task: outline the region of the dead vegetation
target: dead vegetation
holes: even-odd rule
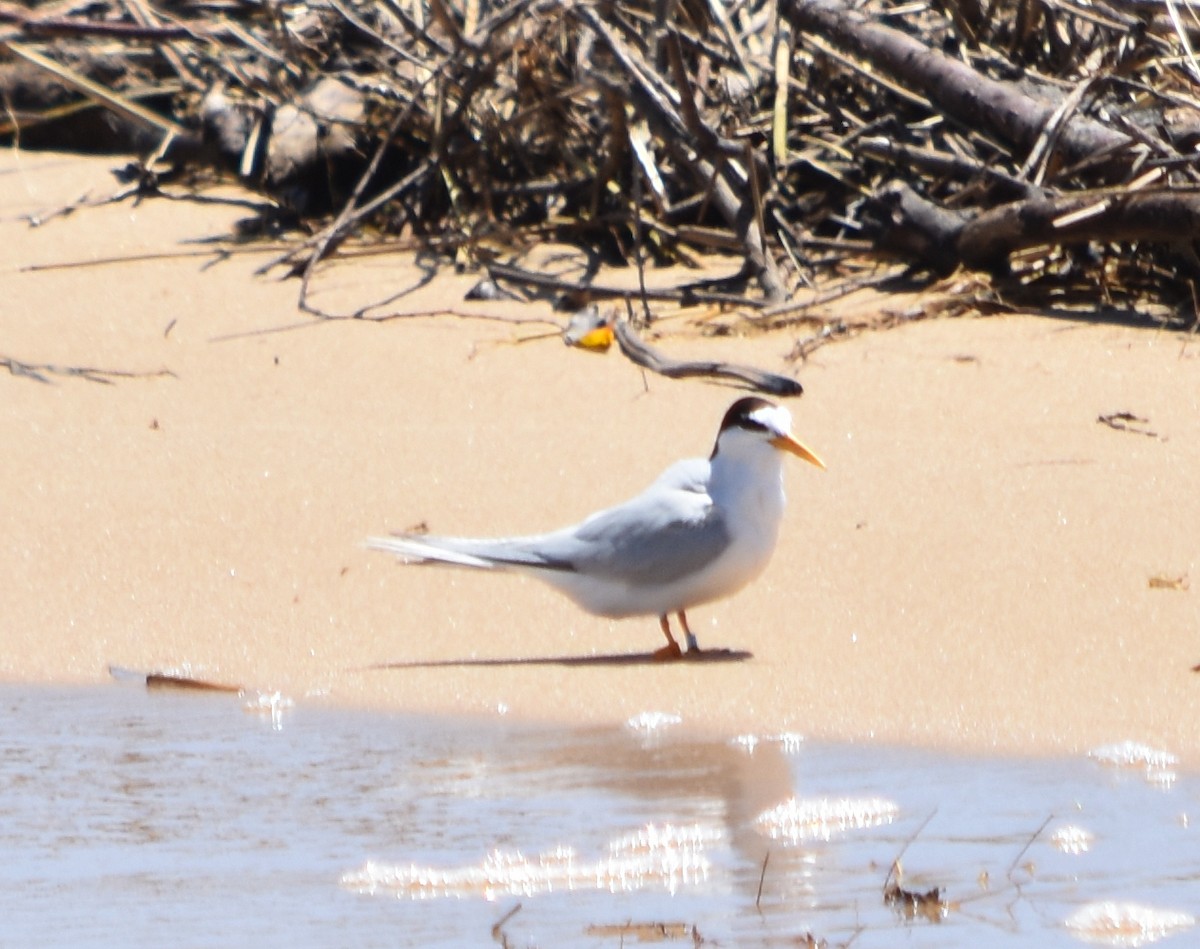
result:
[[[28,5],[0,4],[0,133],[12,145],[136,150],[138,193],[152,194],[169,182],[197,190],[221,175],[235,176],[265,196],[256,233],[290,239],[269,269],[304,276],[301,306],[308,309],[307,287],[318,264],[354,245],[420,247],[485,272],[497,283],[537,293],[537,277],[511,265],[523,249],[548,240],[579,246],[600,263],[686,262],[713,253],[732,256],[736,276],[703,290],[758,321],[823,323],[822,306],[868,281],[886,288],[921,288],[963,269],[979,276],[938,285],[975,308],[1019,306],[1186,327],[1194,326],[1200,214],[1198,20],[1190,7],[1163,0],[937,0],[901,4],[836,0],[498,0],[318,0],[304,3],[251,0],[59,0]],[[823,324],[812,345],[840,334]]]

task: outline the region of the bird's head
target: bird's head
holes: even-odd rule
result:
[[[766,445],[795,455],[823,469],[825,465],[819,456],[794,437],[791,429],[792,423],[791,416],[786,408],[758,397],[748,397],[737,400],[727,411],[721,424],[711,458],[715,460],[722,451],[734,451],[753,450],[754,445]]]

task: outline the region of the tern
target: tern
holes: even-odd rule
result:
[[[710,457],[677,461],[642,493],[620,505],[594,513],[577,525],[544,534],[492,539],[477,539],[406,533],[368,539],[368,547],[397,555],[405,563],[440,563],[485,570],[505,570],[533,576],[565,594],[585,611],[611,619],[656,614],[668,643],[654,654],[660,658],[679,658],[683,653],[671,631],[668,615],[676,614],[690,654],[700,649],[687,621],[685,610],[735,594],[764,571],[774,551],[785,506],[783,483],[784,452],[791,453],[823,469],[823,460],[793,436],[790,413],[783,407],[755,396],[737,400],[725,413]]]

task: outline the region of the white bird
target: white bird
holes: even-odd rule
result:
[[[657,614],[668,644],[655,654],[664,659],[683,655],[669,627],[668,614],[676,613],[691,653],[700,649],[686,621],[686,609],[735,594],[764,570],[775,548],[784,509],[783,452],[789,452],[824,469],[821,459],[791,434],[791,415],[785,408],[754,396],[736,401],[725,414],[709,459],[686,459],[671,466],[642,493],[620,505],[596,513],[574,526],[540,535],[494,539],[474,539],[405,533],[367,541],[371,548],[396,554],[406,563],[437,562],[472,568],[508,570],[533,576],[559,590],[589,613],[612,618]]]

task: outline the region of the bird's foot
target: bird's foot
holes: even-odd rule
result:
[[[694,634],[689,631],[686,634],[687,650],[688,654],[695,653],[699,653],[701,650]]]
[[[652,657],[657,661],[669,661],[681,659],[683,657],[683,653],[677,642],[672,641],[654,652]]]

